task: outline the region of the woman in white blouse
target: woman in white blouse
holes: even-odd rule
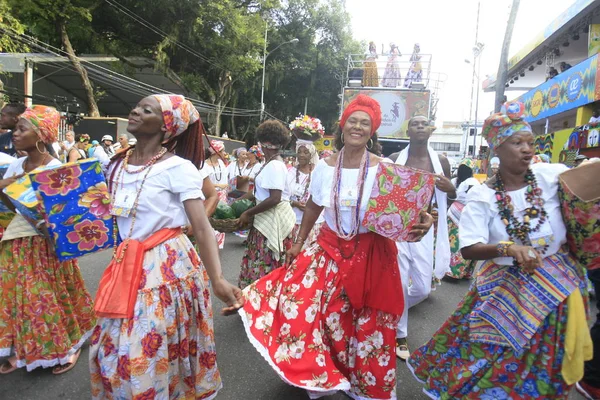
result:
[[[534,136],[528,123],[522,120],[524,105],[516,102],[507,104],[505,113],[494,114],[484,121],[483,136],[500,159],[499,172],[483,185],[472,187],[467,196],[467,203],[460,219],[459,236],[463,256],[467,259],[484,261],[478,270],[475,282],[454,313],[434,335],[433,339],[411,355],[408,365],[417,379],[425,384],[425,391],[431,398],[474,399],[567,399],[572,385],[583,376],[583,360],[591,354],[591,342],[585,316],[584,298],[586,290],[584,272],[565,248],[566,231],[557,194],[559,174],[567,169],[561,164],[530,164],[534,154]]]
[[[287,174],[287,168],[280,154],[289,141],[290,137],[288,129],[278,121],[270,120],[264,122],[257,128],[256,137],[266,158],[265,163],[254,178],[254,192],[253,196],[256,201],[256,205],[243,213],[239,220],[241,229],[252,222],[252,226],[249,232],[246,244],[246,250],[242,260],[239,282],[239,286],[243,288],[275,269],[281,267],[285,260],[285,254],[292,244],[291,235],[296,219],[289,202],[290,197],[286,182]]]
[[[224,142],[216,140],[210,140],[210,146],[206,151],[205,156],[206,158],[200,172],[204,180],[207,176],[208,177],[217,191],[219,202],[227,203],[227,194],[229,178],[229,170],[226,166],[223,160],[225,157]],[[215,235],[219,249],[223,249],[225,237],[225,233],[221,232],[215,231]]]
[[[300,139],[296,140],[296,165],[287,171],[287,184],[290,191],[290,196],[291,205],[296,216],[296,222],[292,237],[296,239],[302,220],[307,202],[310,196],[310,186],[312,179],[314,169],[319,160],[315,146],[312,142]],[[321,225],[324,220],[321,215],[305,241],[305,247],[311,245],[316,241]]]
[[[178,95],[152,95],[141,100],[130,113],[128,131],[138,139],[137,144],[114,158],[109,168],[109,183],[112,195],[112,207],[122,240],[100,282],[95,308],[100,318],[92,336],[90,349],[91,393],[94,399],[117,398],[212,398],[223,387],[216,363],[210,287],[213,293],[227,305],[223,312],[232,312],[241,305],[240,291],[223,278],[217,247],[203,204],[202,179],[198,169],[203,160],[202,137],[204,132],[198,112],[188,100]],[[200,257],[180,227],[190,223],[200,251]]]

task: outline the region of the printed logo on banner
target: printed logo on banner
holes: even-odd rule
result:
[[[550,108],[554,108],[559,104],[560,98],[560,86],[557,84],[553,84],[555,85],[552,85],[548,93],[548,104]]]
[[[531,114],[533,117],[537,117],[541,110],[543,102],[543,96],[542,92],[538,90],[534,95],[532,100],[531,107]]]
[[[567,97],[570,102],[576,101],[579,97],[581,93],[582,88],[583,78],[580,73],[576,73],[569,77],[567,84]]]

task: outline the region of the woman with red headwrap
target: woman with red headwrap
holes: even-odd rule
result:
[[[395,367],[395,328],[403,308],[403,294],[397,263],[396,246],[393,241],[366,230],[361,224],[381,158],[366,151],[381,121],[380,106],[375,100],[360,94],[344,111],[341,121],[341,151],[318,162],[310,186],[311,196],[307,202],[301,226],[284,268],[277,269],[244,290],[245,306],[239,311],[251,342],[286,383],[308,390],[311,398],[325,396],[341,390],[356,399],[395,399],[396,378]],[[303,243],[323,211],[325,220],[316,243],[302,251]],[[416,226],[413,232],[418,239],[429,229],[433,221],[432,216],[426,216],[426,221]]]
[[[221,378],[217,369],[209,281],[215,295],[227,305],[223,312],[232,312],[241,305],[241,292],[223,278],[216,242],[203,205],[202,178],[198,170],[203,161],[203,128],[198,112],[188,100],[178,95],[152,95],[141,100],[129,115],[128,131],[137,138],[137,144],[112,160],[108,171],[112,200],[112,212],[115,217],[121,242],[100,282],[95,308],[100,318],[91,338],[90,363],[93,399],[155,399],[162,398],[213,399],[221,387]],[[200,251],[201,259],[181,227],[190,224]]]
[[[24,366],[29,371],[38,367],[54,367],[53,374],[63,373],[73,368],[79,356],[80,348],[90,334],[96,322],[91,297],[86,288],[76,260],[59,262],[54,251],[47,238],[39,234],[18,212],[4,233],[0,247],[0,357],[9,357],[5,364],[0,367],[0,374],[6,374]],[[11,164],[0,183],[1,190],[22,176],[40,167],[62,165],[59,161],[51,156],[52,144],[57,140],[60,116],[55,108],[43,106],[33,106],[22,114],[13,133],[13,142],[16,150],[26,152],[27,156],[18,159]],[[38,225],[43,231],[43,220]]]

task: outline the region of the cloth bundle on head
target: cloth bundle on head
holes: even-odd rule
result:
[[[233,155],[237,158],[239,158],[240,153],[243,152],[247,152],[247,149],[245,147],[241,147],[234,150]]]
[[[380,104],[377,101],[366,95],[360,94],[348,105],[344,111],[340,121],[340,126],[342,129],[348,119],[355,111],[362,111],[367,113],[371,119],[371,137],[381,125],[382,116]]]
[[[496,113],[487,118],[484,123],[482,133],[483,138],[486,139],[491,149],[495,149],[503,143],[514,134],[521,131],[532,132],[531,125],[522,119],[525,108],[524,104],[520,102],[508,102],[503,107],[501,113]]]
[[[264,155],[262,151],[257,145],[253,145],[248,151],[248,152],[253,154],[258,158],[260,159],[264,158]]]
[[[211,154],[215,154],[222,151],[225,148],[224,143],[223,141],[215,140],[211,140],[210,143],[209,151]]]
[[[299,139],[297,139],[296,144],[296,154],[300,148],[300,147],[304,147],[309,151],[311,158],[309,162],[310,164],[315,165],[319,162],[319,157],[315,146],[314,146],[313,142],[305,140]]]
[[[165,143],[177,136],[181,134],[187,129],[189,125],[194,123],[200,119],[200,115],[192,103],[181,95],[165,94],[151,96],[159,101],[162,112],[164,123],[167,129],[163,141]]]
[[[42,142],[46,144],[51,144],[57,141],[60,121],[60,114],[55,108],[41,105],[35,105],[30,108],[27,108],[23,114],[21,114],[20,118],[24,119],[32,124],[35,131]]]
[[[323,159],[328,157],[334,154],[332,150],[322,150],[319,155],[320,159]]]

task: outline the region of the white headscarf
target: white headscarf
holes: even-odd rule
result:
[[[300,147],[306,147],[310,154],[311,158],[309,162],[311,164],[315,167],[319,160],[318,154],[313,142],[305,140],[299,139],[297,139],[296,144],[296,153],[297,153]]]

